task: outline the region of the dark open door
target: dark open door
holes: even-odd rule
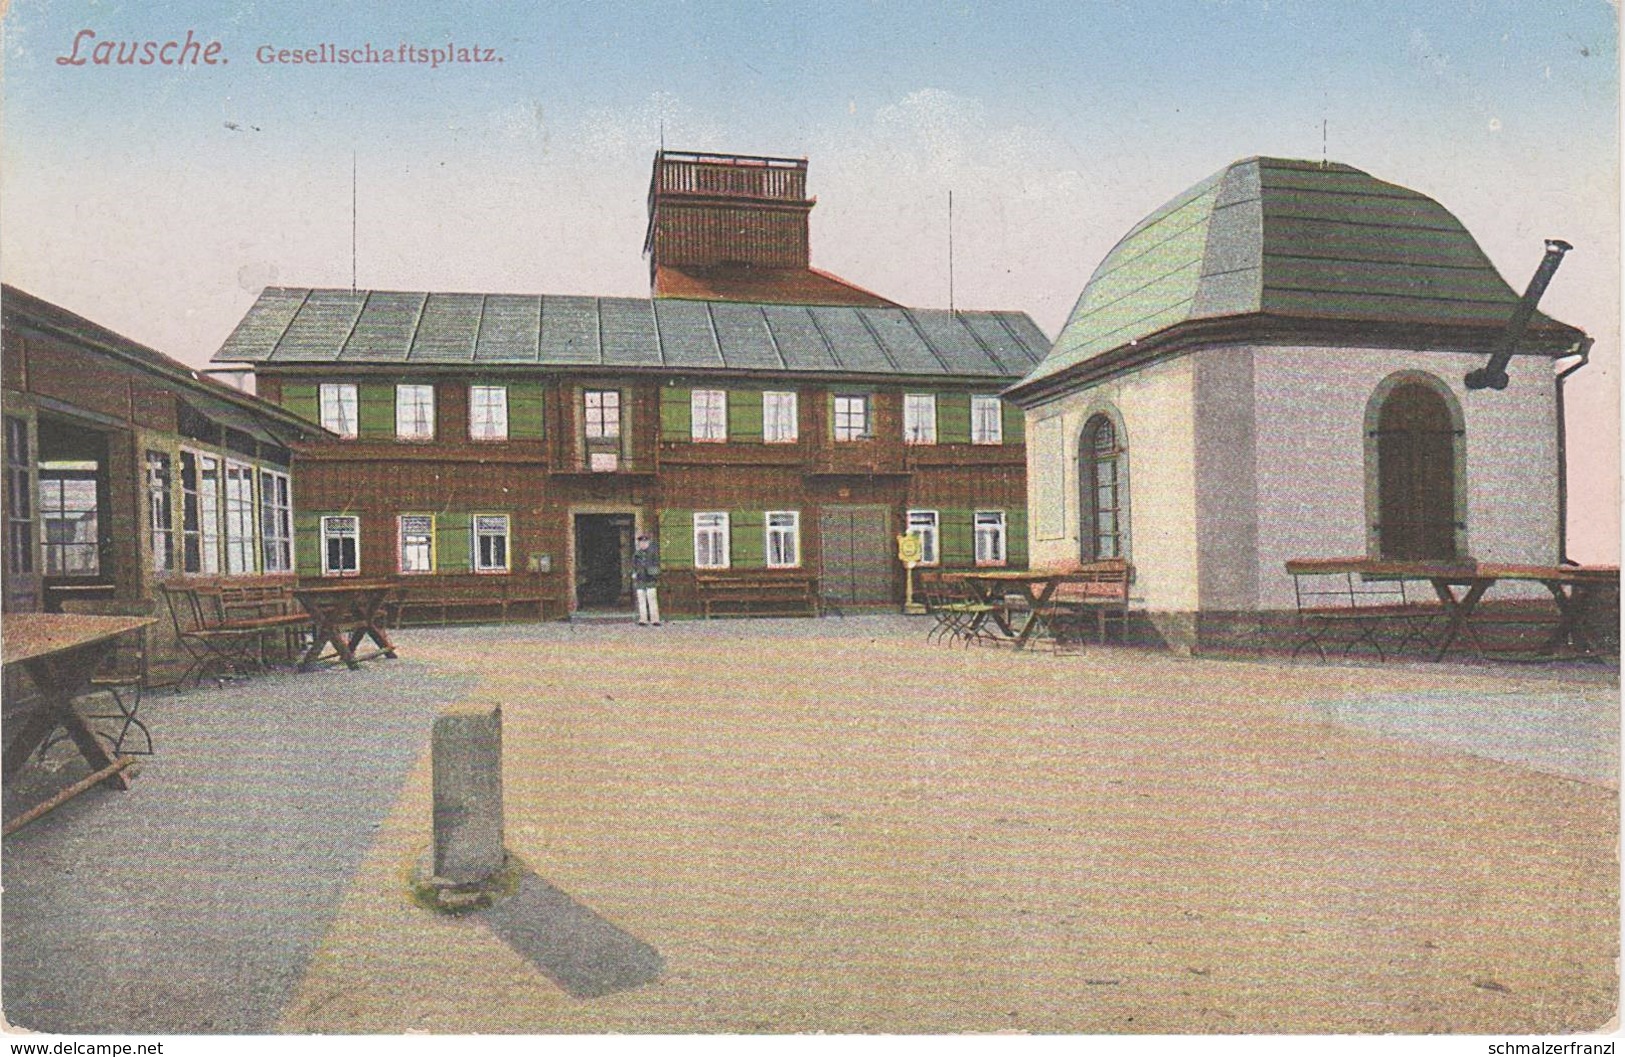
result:
[[[1455,433],[1449,409],[1440,395],[1423,384],[1406,384],[1396,387],[1386,398],[1381,409],[1377,441],[1379,502],[1379,544],[1382,557],[1399,560],[1450,560],[1456,558]]]

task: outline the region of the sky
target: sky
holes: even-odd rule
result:
[[[650,162],[657,147],[810,158],[813,264],[908,305],[949,304],[948,193],[953,191],[953,297],[956,308],[1024,310],[1053,338],[1098,262],[1136,221],[1185,188],[1240,157],[1267,155],[1340,161],[1433,196],[1464,221],[1513,288],[1522,292],[1549,236],[1574,243],[1541,307],[1596,338],[1593,363],[1568,383],[1574,557],[1618,560],[1620,215],[1617,9],[1609,2],[1178,0],[969,3],[877,2],[495,2],[453,6],[246,0],[165,3],[13,0],[4,18],[0,122],[0,277],[191,364],[204,365],[265,285],[350,286],[354,164],[354,279],[363,288],[648,295],[647,263],[641,253]],[[61,63],[97,42],[219,41],[218,65],[110,67]],[[297,65],[259,60],[284,48],[391,49],[490,48],[493,62]]]

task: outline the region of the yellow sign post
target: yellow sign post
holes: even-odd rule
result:
[[[923,546],[919,535],[906,533],[896,536],[898,559],[904,563],[906,568],[905,581],[905,603],[902,610],[904,614],[918,615],[926,612],[925,607],[913,600],[913,570],[923,555]]]

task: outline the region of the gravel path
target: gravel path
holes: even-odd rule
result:
[[[58,1033],[252,1033],[270,1031],[426,740],[431,717],[475,683],[469,674],[444,674],[420,660],[369,662],[357,673],[341,669],[267,675],[228,688],[149,694],[142,710],[158,749],[128,791],[93,790],[4,840],[4,1015],[12,1025]],[[27,775],[16,796],[37,799],[87,770],[66,742],[47,758],[62,770]]]

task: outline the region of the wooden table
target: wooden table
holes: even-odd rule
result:
[[[1373,579],[1428,580],[1443,607],[1448,621],[1434,660],[1443,660],[1465,627],[1471,615],[1490,588],[1500,581],[1540,582],[1551,593],[1559,611],[1559,624],[1535,652],[1550,655],[1566,645],[1586,654],[1596,652],[1584,625],[1598,593],[1607,588],[1619,589],[1619,567],[1610,566],[1531,565],[1469,562],[1409,561],[1364,558],[1312,559],[1317,571],[1354,573]]]
[[[310,615],[313,629],[312,642],[300,661],[299,670],[308,670],[316,664],[327,646],[332,645],[340,658],[352,670],[360,667],[354,651],[364,638],[371,638],[380,649],[366,659],[378,656],[394,659],[397,655],[383,623],[384,606],[394,586],[387,581],[342,581],[295,587],[294,596]]]
[[[39,704],[21,720],[20,730],[6,746],[1,764],[6,785],[15,780],[27,759],[58,726],[63,727],[95,773],[108,772],[102,784],[123,789],[129,788],[129,778],[119,770],[121,764],[72,705],[73,699],[86,691],[100,664],[114,648],[118,637],[156,622],[153,617],[119,617],[66,614],[17,613],[5,615],[3,629],[3,662],[7,668],[19,664],[28,674],[41,694]]]
[[[1055,591],[1063,583],[1079,579],[1079,573],[1039,569],[1027,570],[989,569],[989,570],[958,573],[982,604],[993,606],[989,616],[1002,633],[1012,639],[1017,649],[1024,649],[1032,642],[1039,631],[1048,629],[1044,614]],[[1012,627],[1003,595],[1012,589],[1021,595],[1028,605],[1029,615],[1018,632]]]

